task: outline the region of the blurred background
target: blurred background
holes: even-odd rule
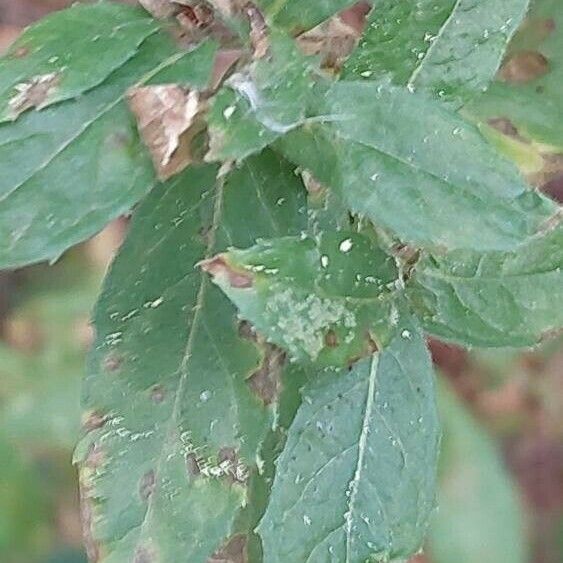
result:
[[[557,337],[533,351],[467,351],[435,341],[431,346],[439,374],[440,407],[444,426],[443,451],[440,470],[439,508],[434,517],[427,552],[413,559],[418,563],[561,563],[563,559],[563,338]],[[85,354],[92,338],[89,316],[105,271],[126,230],[126,219],[115,221],[92,240],[67,253],[55,266],[39,265],[12,272],[0,272],[0,563],[78,563],[87,561],[83,553],[76,478],[70,459],[80,426],[79,394]],[[26,25],[50,12],[71,3],[67,0],[0,0],[0,53],[6,49]],[[560,167],[544,179],[544,188],[555,197],[561,197],[563,178]],[[365,11],[361,7],[343,19],[354,27]]]

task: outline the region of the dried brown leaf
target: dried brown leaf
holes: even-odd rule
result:
[[[269,51],[270,44],[267,25],[263,15],[259,9],[253,4],[249,2],[244,8],[250,24],[250,37],[253,49],[253,55],[255,59],[260,59],[266,56]]]
[[[298,44],[303,52],[307,55],[320,55],[321,59],[321,66],[326,69],[338,71],[345,60],[355,47],[361,34],[357,30],[355,26],[349,24],[337,16],[336,16],[301,35],[297,39]]]
[[[210,4],[211,4],[224,16],[228,17],[232,17],[236,15],[241,13],[244,7],[247,3],[247,0],[209,0]]]
[[[239,60],[244,52],[240,49],[222,49],[217,54],[214,63],[211,82],[209,88],[214,91],[219,88],[227,74]]]
[[[177,8],[176,4],[171,0],[139,0],[139,3],[150,13],[155,17],[161,19],[166,18],[172,16],[175,12]]]
[[[138,87],[131,90],[128,96],[129,105],[136,117],[139,131],[151,154],[155,168],[160,179],[164,180],[183,170],[194,161],[192,146],[193,139],[203,128],[201,117],[206,105],[199,92],[192,90],[187,90],[175,84]]]

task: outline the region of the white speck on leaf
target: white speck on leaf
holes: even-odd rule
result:
[[[341,252],[346,253],[350,251],[352,249],[353,245],[353,241],[349,238],[344,240],[340,243],[339,248]]]
[[[236,107],[234,106],[229,106],[223,111],[223,115],[226,120],[229,120],[235,112],[236,111]]]

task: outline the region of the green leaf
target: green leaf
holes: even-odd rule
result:
[[[325,372],[303,391],[304,400],[288,433],[287,444],[277,463],[270,503],[258,529],[264,545],[264,560],[270,563],[293,561],[361,563],[407,557],[418,551],[423,542],[434,501],[439,434],[431,363],[420,329],[407,317],[401,317],[399,332],[386,350],[356,364],[351,370]]]
[[[210,161],[221,161],[231,159],[240,160],[251,154],[258,152],[283,134],[302,123],[304,119],[312,84],[310,64],[297,48],[293,40],[281,34],[272,34],[270,38],[270,50],[271,56],[254,61],[247,69],[231,76],[226,82],[226,86],[213,99],[208,119],[210,139],[210,151],[206,158]]]
[[[524,515],[513,483],[492,440],[477,423],[443,382],[439,387],[439,408],[443,429],[442,449],[440,461],[438,504],[439,510],[434,513],[431,523],[429,537],[431,557],[435,563],[481,563],[486,560],[501,563],[524,563],[529,561],[525,541]]]
[[[141,43],[158,29],[158,23],[140,9],[109,2],[100,2],[89,5],[76,5],[69,9],[55,12],[24,32],[0,61],[0,122],[16,118],[21,112],[33,107],[44,108],[54,103],[76,97],[105,81],[112,72],[118,69],[134,56]]]
[[[205,561],[235,533],[249,533],[238,528],[239,517],[253,494],[248,488],[257,471],[262,445],[275,423],[276,399],[284,356],[262,342],[238,321],[235,309],[195,264],[232,244],[250,245],[259,237],[285,236],[300,232],[306,225],[304,189],[287,164],[268,152],[246,160],[242,167],[216,183],[216,167],[192,168],[151,193],[136,213],[129,235],[111,270],[95,313],[96,342],[89,361],[84,400],[87,433],[77,451],[85,507],[91,512],[90,532],[95,549],[108,554],[104,561],[122,562],[153,555],[163,561]]]
[[[296,34],[316,26],[340,11],[356,3],[357,0],[319,0],[303,2],[302,0],[257,0],[256,4],[262,11],[267,21],[271,26],[283,29]]]
[[[216,47],[207,42],[190,52],[178,52],[171,39],[162,33],[145,40],[136,54],[108,77],[102,84],[79,97],[38,111],[27,112],[15,122],[0,124],[0,268],[16,267],[27,263],[56,258],[69,247],[91,236],[113,218],[127,211],[157,183],[149,156],[139,140],[135,124],[124,100],[127,89],[137,83],[177,81],[197,87],[205,87],[210,76]]]
[[[500,250],[513,248],[535,233],[556,211],[555,205],[529,188],[511,163],[494,154],[477,129],[437,102],[399,88],[366,82],[339,82],[324,92],[324,85],[317,92],[316,113],[325,120],[322,124],[313,119],[303,127],[286,135],[276,145],[290,160],[311,172],[317,180],[336,191],[351,210],[390,230],[403,241],[417,245],[455,249]]]
[[[343,366],[371,353],[386,344],[397,312],[393,302],[396,293],[398,274],[394,259],[383,252],[366,236],[345,231],[322,233],[317,239],[293,237],[263,241],[248,250],[230,250],[204,263],[203,267],[238,308],[241,316],[252,323],[261,335],[289,352],[290,357],[297,360],[314,360],[319,364]]]
[[[557,306],[563,299],[563,228],[560,224],[549,232],[539,236],[512,252],[492,252],[486,253],[458,252],[442,255],[426,255],[417,266],[412,286],[407,290],[412,303],[428,331],[443,338],[469,345],[494,347],[511,346],[524,346],[536,344],[546,333],[563,327],[563,309]]]
[[[501,76],[486,93],[476,99],[463,110],[481,120],[493,120],[501,118],[510,121],[517,131],[518,138],[553,146],[559,151],[563,150],[563,128],[559,127],[563,120],[563,99],[561,92],[563,85],[563,14],[559,0],[534,0],[530,14],[519,32],[511,43],[505,66],[512,65],[520,69],[519,74],[504,82]],[[544,62],[544,66],[526,64],[526,60],[533,61],[534,55]]]
[[[367,29],[358,48],[349,59],[344,69],[343,77],[364,77],[374,80],[391,79],[395,84],[406,85],[412,90],[423,90],[432,92],[441,98],[458,102],[484,90],[493,78],[499,67],[507,44],[526,13],[529,0],[496,0],[492,2],[481,2],[473,0],[424,0],[420,2],[397,2],[393,0],[379,1],[368,17]]]

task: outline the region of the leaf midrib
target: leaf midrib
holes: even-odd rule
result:
[[[155,472],[157,476],[161,474],[163,465],[166,461],[165,448],[174,438],[177,433],[178,425],[178,417],[181,410],[182,399],[189,372],[188,367],[192,354],[196,334],[202,321],[203,307],[210,281],[206,273],[201,269],[200,274],[200,284],[194,307],[195,312],[192,321],[180,367],[180,379],[174,397],[174,401],[162,447],[157,462]],[[212,257],[216,242],[216,236],[222,214],[225,178],[217,180],[214,212],[208,242],[203,259],[208,259]],[[140,526],[139,538],[136,543],[137,548],[144,536],[154,508],[154,494],[148,498],[146,513]]]
[[[407,86],[414,86],[414,82],[424,67],[427,60],[435,48],[436,44],[440,42],[440,40],[445,32],[463,0],[456,0],[456,1],[449,15],[445,20],[436,34],[435,38],[422,59],[412,73],[407,83]]]

